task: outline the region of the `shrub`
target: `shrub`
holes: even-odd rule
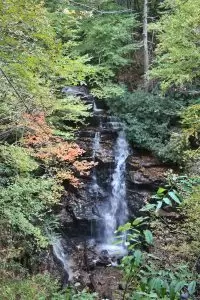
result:
[[[194,188],[193,187],[193,191],[185,200],[182,209],[182,213],[185,215],[186,219],[183,226],[182,230],[184,230],[187,234],[187,243],[189,246],[189,255],[192,256],[199,256],[200,238],[200,218],[199,220],[200,212],[200,183],[199,185]]]
[[[137,146],[153,151],[157,155],[165,159],[170,159],[164,154],[163,156],[163,150],[169,142],[171,130],[177,124],[179,111],[184,107],[184,102],[179,99],[179,100],[162,97],[157,94],[149,93],[139,90],[133,93],[125,92],[122,96],[115,99],[109,99],[108,103],[112,112],[121,118],[125,122],[126,126],[127,135],[130,141]]]
[[[15,145],[1,145],[0,148],[0,152],[1,166],[6,168],[6,167],[10,169],[12,176],[17,175],[27,175],[27,173],[31,172],[37,169],[38,165],[30,156],[27,150],[19,146]]]
[[[53,299],[54,294],[56,294],[59,287],[58,282],[49,275],[45,274],[46,275],[38,275],[24,279],[16,280],[11,280],[7,281],[4,279],[0,288],[1,294],[2,299],[7,300],[16,299],[27,300],[31,299],[36,300],[49,299]]]

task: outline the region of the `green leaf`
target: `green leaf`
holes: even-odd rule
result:
[[[145,237],[145,240],[148,244],[152,245],[153,243],[153,236],[151,231],[149,230],[144,230],[143,232]]]
[[[162,206],[163,202],[162,201],[158,201],[157,204],[156,211],[158,211]]]
[[[172,201],[173,199],[176,203],[181,204],[181,202],[179,198],[177,196],[174,191],[169,191],[168,194],[172,199]]]
[[[159,187],[159,188],[157,192],[158,195],[163,195],[167,190],[165,188]]]
[[[137,267],[138,266],[141,264],[143,256],[141,251],[140,250],[136,250],[134,253],[134,260],[135,258],[134,263]]]
[[[148,203],[148,204],[144,206],[144,207],[139,210],[141,211],[147,211],[154,210],[156,206],[156,204],[152,204]]]
[[[136,226],[140,224],[145,220],[149,218],[147,217],[143,218],[145,217],[139,217],[135,219],[132,223],[133,226]]]
[[[130,230],[131,226],[131,223],[129,222],[125,224],[120,226],[119,227],[115,232],[117,233],[118,232],[124,232]]]
[[[168,205],[172,206],[172,203],[170,199],[166,197],[163,198],[163,202],[164,202]]]
[[[192,281],[188,286],[188,291],[190,295],[194,294],[196,289],[196,281]]]
[[[186,284],[186,282],[185,281],[181,281],[177,283],[174,289],[176,293],[181,291],[182,289]]]

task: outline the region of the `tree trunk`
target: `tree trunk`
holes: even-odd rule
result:
[[[144,87],[147,92],[148,90],[149,80],[148,76],[149,64],[149,60],[148,43],[148,27],[147,29],[148,23],[148,0],[144,0],[143,13],[143,36],[144,54]]]

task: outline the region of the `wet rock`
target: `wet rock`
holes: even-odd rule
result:
[[[86,87],[82,86],[67,86],[62,89],[62,93],[64,93],[75,96],[76,97],[81,97],[81,99],[91,99],[92,101],[93,97],[89,94],[89,90]]]
[[[111,257],[109,256],[109,252],[106,250],[102,250],[100,254],[99,258],[97,262],[97,265],[102,265],[106,266],[110,264],[111,262]]]
[[[147,201],[150,196],[151,192],[149,190],[145,190],[136,188],[135,189],[131,188],[128,188],[127,191],[127,197],[129,213],[130,218],[132,219],[137,216],[137,215],[142,207]]]
[[[157,187],[165,182],[165,173],[168,169],[168,167],[166,167],[160,163],[157,159],[150,155],[134,155],[130,156],[127,163],[128,175],[128,180],[134,184],[135,185],[140,185],[146,187],[147,187],[151,190],[153,190],[157,188]]]

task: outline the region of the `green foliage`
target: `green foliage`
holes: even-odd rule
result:
[[[184,199],[187,197],[192,194],[193,188],[194,188],[200,184],[200,178],[198,177],[190,177],[186,175],[180,175],[174,174],[171,169],[166,175],[167,175],[165,187],[159,187],[155,195],[151,196],[150,201],[143,207],[142,207],[141,211],[155,211],[156,213],[160,210],[159,209],[168,207],[175,208],[180,207],[185,204]]]
[[[174,270],[159,270],[154,263],[148,261],[148,254],[145,261],[145,259],[143,259],[142,265],[139,266],[143,268],[143,270],[137,270],[137,274],[136,276],[138,280],[139,285],[136,291],[132,293],[131,298],[135,300],[140,299],[169,299],[171,300],[180,299],[180,294],[184,294],[184,290],[189,292],[189,295],[192,296],[195,292],[196,287],[196,283],[194,275],[190,272],[187,266],[176,266]]]
[[[0,148],[0,162],[1,160],[0,167],[2,177],[4,175],[5,169],[9,170],[10,175],[13,176],[19,175],[22,176],[27,176],[27,173],[31,172],[38,168],[38,164],[32,159],[26,149],[16,145],[10,145],[6,144],[8,145],[1,145]]]
[[[181,119],[181,129],[174,131],[172,131],[171,136],[169,142],[166,146],[162,151],[162,155],[170,160],[186,166],[198,164],[200,160],[200,119],[200,109],[199,100],[195,100],[197,104],[193,104],[182,110],[180,115]],[[198,173],[198,165],[195,172],[193,169],[193,173]]]
[[[99,99],[114,99],[114,98],[122,96],[124,93],[124,87],[120,85],[112,83],[113,82],[108,81],[107,83],[105,82],[104,84],[100,84],[100,86],[96,88],[93,88],[91,91],[92,94]]]
[[[40,274],[30,277],[25,278],[21,280],[14,279],[9,281],[4,278],[1,285],[0,290],[2,299],[9,300],[14,300],[17,296],[22,300],[30,300],[28,299],[39,300],[51,299],[54,300],[73,300],[77,299],[82,300],[92,300],[97,299],[97,293],[90,293],[85,290],[81,291],[77,291],[72,288],[68,288],[67,290],[59,291],[60,289],[58,281],[47,273],[40,275]]]
[[[75,299],[82,300],[93,300],[97,299],[97,293],[90,293],[85,289],[81,291],[76,291],[73,287],[71,288],[69,287],[66,291],[66,293],[64,297],[61,299],[66,300],[66,299],[69,300],[77,300]],[[53,300],[60,300],[60,298],[56,298]]]
[[[137,229],[145,224],[145,218],[141,217],[136,219],[132,224],[128,223],[118,229],[123,232],[129,230],[127,237],[129,242],[127,243],[129,252],[129,254],[123,258],[120,266],[124,272],[125,286],[123,297],[123,299],[131,299],[135,300],[140,299],[169,299],[171,300],[180,299],[180,295],[187,291],[191,297],[195,293],[196,285],[196,278],[194,274],[188,270],[188,266],[174,266],[173,270],[160,268],[156,262],[159,258],[156,257],[141,250],[144,245],[144,242],[138,242],[142,236],[142,231]],[[153,236],[150,230],[144,230],[143,232],[147,245],[153,245]]]
[[[135,145],[152,151],[159,156],[165,159],[162,151],[166,146],[169,140],[171,130],[177,122],[178,117],[178,113],[184,106],[184,102],[180,100],[165,98],[156,94],[148,93],[139,90],[133,93],[126,92],[121,97],[117,97],[114,99],[108,99],[108,103],[112,112],[120,117],[125,122],[126,126],[127,135],[131,143]]]
[[[144,226],[147,226],[147,220],[150,218],[146,217],[137,217],[131,224],[130,222],[125,224],[126,225],[119,226],[117,233],[126,233],[126,246],[128,246],[128,249],[131,250],[139,248],[145,245],[152,245],[153,243],[153,237],[151,231],[147,230],[143,230]],[[118,237],[117,237],[121,244],[124,235],[118,235]]]
[[[9,300],[13,300],[17,297],[22,300],[26,300],[31,299],[38,300],[47,299],[49,298],[53,299],[54,295],[56,296],[59,286],[57,281],[47,274],[43,275],[38,275],[28,278],[20,280],[13,280],[7,281],[4,279],[2,283],[0,288],[1,294],[2,299]],[[57,299],[62,299],[60,293],[60,298],[54,298]]]
[[[65,7],[66,3],[66,0],[45,0],[44,2],[46,7],[51,11],[53,11],[53,12],[62,8]]]
[[[198,0],[192,0],[184,1],[180,0],[170,1],[166,0],[164,5],[167,9],[165,13],[156,24],[152,24],[152,29],[156,30],[157,33],[158,43],[156,50],[156,55],[154,67],[151,71],[151,76],[161,80],[161,84],[163,89],[169,88],[173,84],[181,86],[185,83],[190,83],[198,80],[200,67],[199,37],[200,9]]]
[[[7,106],[7,116],[9,116],[16,113],[16,111],[12,112],[11,108],[23,112],[26,108],[33,109],[35,105],[49,107],[49,102],[52,98],[52,94],[49,89],[48,74],[52,72],[53,62],[55,62],[54,56],[58,54],[59,48],[56,44],[55,39],[55,35],[46,16],[46,13],[41,4],[36,4],[35,1],[27,1],[23,0],[17,1],[9,1],[2,2],[0,7],[1,13],[0,23],[1,25],[1,62],[0,66],[15,86],[19,94],[26,99],[25,104],[14,96],[15,93],[5,77],[1,74],[2,83],[1,88],[1,98],[5,106]],[[9,102],[11,98],[14,102]]]
[[[43,247],[47,245],[47,238],[43,235],[45,227],[45,222],[48,221],[48,214],[51,210],[51,206],[55,204],[58,200],[59,193],[57,191],[58,189],[53,179],[40,179],[29,177],[16,179],[15,183],[12,184],[5,188],[1,188],[0,194],[1,204],[0,213],[2,221],[2,224],[8,223],[14,230],[21,231],[25,235],[33,235],[38,244]]]
[[[181,197],[175,189],[170,189],[172,188],[167,189],[163,188],[160,187],[157,191],[156,195],[154,195],[151,197],[151,201],[146,206],[141,209],[141,211],[150,211],[155,210],[156,213],[157,211],[158,213],[159,209],[164,208],[168,206],[176,206],[181,204],[182,199]],[[155,202],[156,200],[156,204],[151,202]]]
[[[68,139],[73,137],[73,132],[75,129],[76,131],[79,126],[83,126],[85,123],[86,119],[90,116],[90,112],[88,111],[90,107],[91,106],[84,104],[79,98],[69,97],[71,96],[61,99],[57,99],[54,109],[51,115],[48,119],[50,125],[53,125],[56,129],[55,134],[58,135],[65,137]]]
[[[79,54],[89,54],[92,58],[92,62],[95,64],[99,64],[111,68],[113,71],[120,67],[131,63],[131,57],[134,50],[138,48],[137,42],[134,39],[133,33],[133,29],[137,28],[138,24],[136,17],[132,14],[128,15],[115,14],[111,15],[92,15],[84,21],[81,27],[82,32],[81,35],[82,37],[80,46],[76,48]]]
[[[182,133],[182,138],[181,136],[182,141],[186,141],[187,145],[187,149],[186,146],[183,153],[183,156],[187,162],[188,158],[189,159],[195,162],[199,161],[200,159],[200,104],[195,104],[197,105],[192,105],[188,107],[188,108],[184,110],[181,116],[182,118],[182,128],[183,126]]]
[[[200,184],[195,187],[193,187],[192,192],[188,195],[184,201],[182,208],[182,213],[183,213],[185,217],[185,221],[182,227],[182,231],[183,229],[187,234],[187,238],[188,236],[187,242],[189,250],[188,256],[193,256],[193,258],[199,255],[200,239],[200,221],[199,217],[200,213],[200,196],[199,198],[200,192]]]
[[[53,109],[57,108],[53,106],[58,103],[55,98],[55,90],[59,89],[65,85],[76,85],[85,84],[87,80],[92,80],[98,84],[104,76],[101,69],[98,75],[99,68],[90,65],[88,56],[82,57],[68,54],[67,43],[62,43],[56,34],[53,22],[43,5],[32,0],[30,1],[25,0],[15,1],[10,1],[2,2],[0,8],[1,16],[0,20],[1,46],[0,55],[1,53],[0,67],[4,70],[0,74],[2,84],[0,90],[1,107],[0,112],[0,129],[5,130],[11,125],[16,127],[16,122],[20,123],[24,113],[30,113],[42,111],[47,115],[50,115]],[[70,27],[65,29],[70,33]]]

